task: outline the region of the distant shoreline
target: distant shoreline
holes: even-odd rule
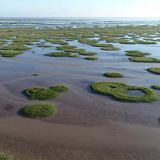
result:
[[[0,28],[7,28],[24,27],[45,28],[43,27],[52,28],[63,28],[68,27],[72,28],[87,27],[105,27],[124,26],[143,26],[141,25],[155,26],[160,25],[160,18],[146,18],[122,17],[107,17],[109,18],[101,17],[55,17],[10,17],[1,17],[0,20]]]

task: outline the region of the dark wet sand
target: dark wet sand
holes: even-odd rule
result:
[[[18,157],[22,159],[35,158],[37,159],[42,158],[50,160],[90,160],[88,159],[97,160],[151,160],[158,160],[160,157],[160,140],[159,138],[160,130],[156,128],[152,127],[146,127],[138,125],[129,125],[125,123],[121,123],[109,122],[106,126],[100,127],[82,127],[70,125],[65,125],[51,124],[36,120],[25,119],[23,118],[12,117],[10,118],[4,118],[0,120],[0,131],[1,129],[0,138],[0,149],[3,151],[9,151],[9,153],[14,153]]]
[[[148,73],[145,69],[149,67],[157,67],[157,64],[140,64],[129,62],[123,51],[107,53],[99,51],[100,59],[94,62],[86,61],[84,59],[66,58],[52,58],[41,55],[49,52],[49,49],[38,50],[35,48],[36,54],[30,52],[10,59],[2,58],[0,61],[0,134],[0,151],[6,151],[15,155],[21,160],[36,160],[41,158],[43,160],[128,160],[156,160],[160,159],[160,132],[159,128],[160,108],[160,102],[135,104],[136,103],[122,103],[115,101],[108,97],[91,93],[89,86],[92,82],[99,81],[119,81],[126,82],[130,84],[143,85],[148,87],[154,84],[159,84],[159,76]],[[17,114],[20,109],[31,103],[37,103],[37,101],[30,101],[20,93],[25,89],[34,86],[42,87],[51,86],[57,84],[66,84],[70,86],[70,91],[54,100],[48,101],[48,103],[53,103],[59,105],[59,112],[55,117],[51,117],[39,120],[33,120],[21,118]],[[101,75],[108,71],[116,71],[125,74],[125,78],[116,80],[111,79],[107,79]],[[36,77],[31,75],[35,73],[41,74]]]

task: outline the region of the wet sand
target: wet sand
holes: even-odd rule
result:
[[[84,60],[83,58],[54,58],[42,56],[54,49],[43,49],[33,48],[35,55],[30,50],[24,54],[11,59],[1,58],[0,63],[0,142],[0,150],[14,154],[17,158],[25,160],[35,160],[39,159],[46,160],[96,160],[156,160],[160,159],[160,133],[159,135],[160,102],[146,103],[134,104],[136,103],[123,103],[115,101],[109,97],[91,93],[89,86],[92,82],[99,81],[117,81],[126,82],[130,84],[141,85],[148,87],[154,84],[159,84],[159,76],[148,73],[145,69],[149,67],[157,67],[157,64],[138,63],[129,62],[127,57],[124,54],[124,50],[128,50],[121,45],[122,50],[117,52],[105,52],[97,49],[100,59],[94,62]],[[56,116],[37,120],[24,119],[18,115],[18,111],[26,105],[39,102],[28,100],[21,92],[28,87],[45,87],[57,84],[66,84],[70,86],[70,91],[59,97],[53,100],[47,102],[59,105],[59,112]],[[109,72],[112,71],[121,72],[126,78],[115,80],[106,78],[102,76],[104,72]],[[36,77],[31,75],[35,73],[41,74]],[[87,48],[92,51],[93,48]],[[87,44],[82,46],[88,47]]]
[[[159,147],[160,141],[159,136],[160,130],[156,128],[152,127],[147,127],[136,125],[129,125],[125,123],[121,123],[109,122],[106,126],[100,127],[82,127],[71,125],[65,125],[51,124],[36,120],[25,119],[23,118],[12,117],[10,118],[4,118],[0,120],[0,131],[1,129],[0,138],[1,143],[0,145],[0,149],[4,151],[9,151],[9,153],[14,153],[18,157],[22,159],[34,158],[38,159],[42,158],[50,160],[56,159],[61,160],[75,160],[73,159],[82,160],[86,160],[90,159],[97,160],[107,160],[105,159],[114,160],[158,160],[160,157],[160,145]]]

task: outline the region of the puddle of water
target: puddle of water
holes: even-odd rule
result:
[[[142,91],[138,90],[130,90],[129,92],[128,90],[126,94],[132,96],[144,96],[145,95]]]

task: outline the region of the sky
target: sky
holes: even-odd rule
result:
[[[160,17],[160,0],[0,0],[0,17]]]

